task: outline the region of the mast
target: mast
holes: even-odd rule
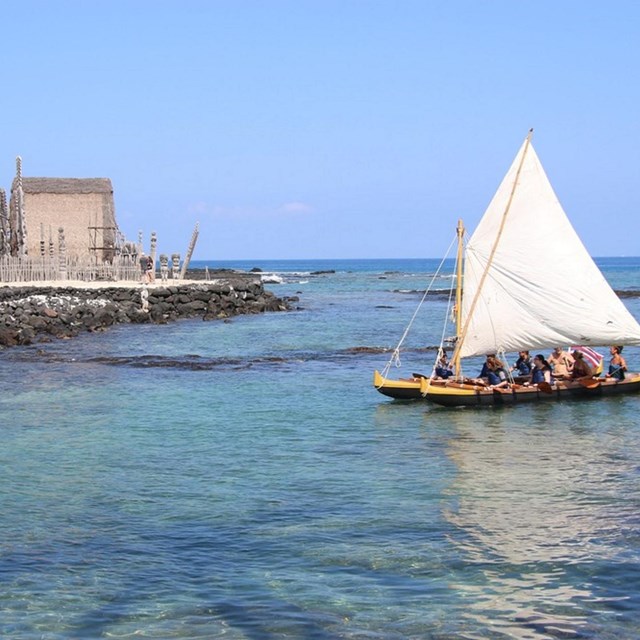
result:
[[[463,245],[464,227],[462,219],[459,219],[456,230],[458,239],[456,265],[456,329],[456,338],[460,337],[461,327],[461,314],[462,292],[463,256]],[[461,372],[459,351],[456,349],[454,353],[453,364],[455,378],[460,377]]]
[[[460,357],[460,352],[468,331],[470,322],[481,293],[486,278],[490,269],[502,235],[518,184],[520,175],[533,133],[533,129],[530,129],[526,139],[525,144],[512,187],[507,204],[503,213],[499,229],[492,247],[486,266],[479,283],[461,332],[457,336],[456,346],[452,360],[459,363]]]

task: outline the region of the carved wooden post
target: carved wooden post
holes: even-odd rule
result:
[[[150,241],[150,255],[155,264],[156,259],[157,247],[157,233],[154,231],[151,232]]]
[[[16,197],[17,226],[18,238],[18,256],[24,256],[28,255],[26,217],[24,207],[24,198],[22,178],[22,161],[20,156],[16,157],[16,176],[17,180]]]
[[[163,283],[168,283],[169,265],[168,267],[169,259],[166,254],[160,254],[159,258],[160,262],[160,267],[161,279]]]
[[[10,229],[6,193],[4,189],[0,188],[0,232],[1,236],[0,241],[0,255],[5,256],[10,256]]]
[[[58,233],[58,239],[59,261],[59,280],[67,280],[67,273],[66,250],[66,246],[64,232],[64,228],[59,226]]]
[[[199,233],[199,223],[197,222],[194,229],[186,257],[183,264],[182,269],[180,276],[181,280],[185,278],[187,269],[191,259]]]
[[[157,235],[155,231],[151,232],[150,247],[150,254],[152,269],[149,275],[150,281],[151,283],[155,282],[156,263],[157,241]]]
[[[45,280],[47,279],[46,271],[45,254],[45,244],[44,227],[44,223],[40,223],[40,241],[39,245],[40,251],[40,266],[41,270],[39,276],[38,274],[38,279]]]
[[[172,277],[175,281],[180,277],[180,253],[175,253],[171,255],[172,265]]]
[[[47,280],[55,279],[54,251],[54,243],[52,233],[52,228],[49,224],[49,234],[48,247],[49,251],[47,269],[47,274],[46,276]]]

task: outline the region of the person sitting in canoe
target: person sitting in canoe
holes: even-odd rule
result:
[[[610,347],[610,352],[612,356],[610,361],[609,370],[605,377],[609,378],[613,378],[617,380],[625,380],[625,371],[627,370],[626,361],[621,355],[623,348],[624,347],[615,345]]]
[[[552,384],[552,371],[549,363],[542,354],[537,354],[533,359],[533,363],[534,367],[532,371],[531,384],[536,385],[543,383]]]
[[[529,351],[523,350],[519,352],[519,356],[514,365],[510,370],[513,371],[517,370],[519,376],[528,376],[531,374],[534,364],[531,359]]]
[[[496,389],[497,388],[509,387],[509,383],[503,363],[494,355],[489,355],[483,367],[484,372],[486,366],[486,375],[490,388]]]
[[[587,363],[584,359],[582,352],[578,351],[574,351],[572,355],[574,360],[573,366],[570,377],[574,380],[580,378],[589,377],[593,377],[593,370]]]
[[[573,369],[574,359],[571,354],[568,353],[558,346],[554,348],[552,353],[547,360],[552,368],[553,376],[557,378],[562,378],[569,377]]]
[[[478,376],[478,379],[485,379],[488,377],[488,373],[490,369],[490,365],[493,360],[497,358],[495,354],[488,354],[485,361],[482,366],[481,370]]]
[[[434,372],[436,378],[446,379],[453,376],[453,372],[451,368],[448,360],[447,353],[444,349],[440,349],[440,356],[436,364]]]

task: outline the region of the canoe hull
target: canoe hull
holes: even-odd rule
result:
[[[552,387],[549,394],[534,387],[516,387],[512,389],[492,390],[481,388],[466,388],[433,387],[426,392],[425,399],[439,405],[449,407],[460,407],[507,406],[531,402],[542,402],[572,400],[582,400],[636,393],[640,393],[640,374],[634,374],[623,381],[618,381],[603,379],[595,380],[587,386],[578,382],[560,382]],[[460,385],[460,387],[468,387],[468,385]]]
[[[559,382],[551,388],[549,393],[534,387],[528,387],[517,385],[511,389],[497,389],[493,390],[480,386],[441,381],[430,381],[424,378],[416,378],[404,380],[392,380],[384,378],[377,370],[374,375],[374,386],[382,394],[397,400],[425,400],[446,407],[470,407],[505,406],[533,402],[545,402],[561,400],[588,399],[636,393],[640,393],[640,373],[627,375],[624,381],[602,378],[587,382]]]
[[[424,400],[421,389],[421,383],[419,379],[395,380],[384,378],[378,371],[374,371],[374,386],[379,392],[388,397],[399,400]]]

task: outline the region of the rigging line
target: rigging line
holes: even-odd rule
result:
[[[513,374],[510,369],[510,365],[508,361],[506,351],[502,348],[497,351],[498,356],[502,363],[506,366],[505,372],[506,378],[511,384],[514,384],[514,378]]]
[[[394,362],[396,367],[400,367],[400,349],[409,332],[420,309],[432,287],[442,268],[444,263],[448,256],[454,243],[456,242],[457,238],[454,238],[446,251],[431,280],[409,322],[401,338],[393,352],[388,362],[385,366],[382,372],[382,375],[386,376]]]
[[[455,281],[452,278],[452,284],[450,288],[449,296],[448,300],[447,309],[441,335],[439,350],[441,351],[443,347],[445,341],[445,337],[447,326],[448,325],[451,311],[452,300],[454,296],[456,285]],[[454,273],[456,272],[458,260],[456,256],[456,260],[454,264]],[[459,313],[460,309],[456,309],[454,313]],[[436,367],[435,363],[433,368],[434,372]],[[440,357],[440,351],[437,356]]]
[[[530,145],[533,129],[530,129],[526,139],[523,151],[507,204],[503,213],[499,229],[486,265],[467,315],[464,326],[455,347],[454,359],[460,351],[465,340],[469,325],[486,279],[498,247],[515,194],[521,171],[523,167],[525,158]]]
[[[427,383],[427,393],[431,385],[431,382],[435,375],[435,370],[437,366],[437,363],[442,353],[446,330],[449,319],[451,307],[451,303],[455,291],[458,286],[452,278],[452,283],[450,289],[446,313],[441,336],[439,348],[436,356],[436,360],[432,368],[432,373]],[[457,273],[458,260],[458,256],[456,253],[456,259],[454,263],[454,273]],[[460,313],[460,310],[456,308],[456,313]]]

